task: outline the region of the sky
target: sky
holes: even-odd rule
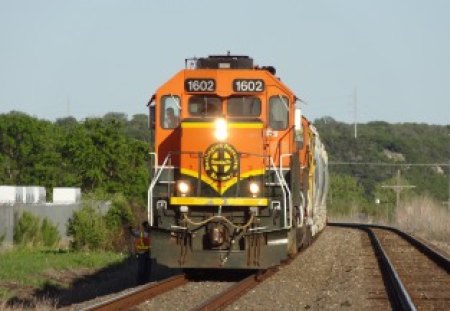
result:
[[[271,65],[276,67],[278,76],[304,101],[303,112],[310,119],[328,116],[343,122],[356,122],[384,121],[392,123],[414,122],[445,125],[450,123],[450,0],[277,0],[231,0],[223,1],[201,0],[64,0],[0,0],[0,114],[14,110],[51,121],[70,115],[80,120],[89,117],[100,117],[109,112],[120,112],[129,115],[147,113],[146,104],[157,88],[184,67],[184,59],[227,53],[252,56],[258,65]]]

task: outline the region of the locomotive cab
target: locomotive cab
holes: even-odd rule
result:
[[[275,265],[306,243],[315,230],[311,205],[315,180],[312,170],[307,169],[310,162],[322,161],[323,155],[312,156],[317,151],[312,144],[317,134],[311,130],[309,122],[295,109],[296,97],[275,75],[273,67],[254,67],[252,59],[246,56],[233,56],[227,55],[187,60],[185,69],[180,71],[157,90],[150,104],[150,122],[154,131],[154,164],[152,180],[148,192],[148,219],[153,228],[152,256],[161,264],[171,267],[194,268],[230,268],[261,269]],[[319,169],[326,170],[326,159]]]

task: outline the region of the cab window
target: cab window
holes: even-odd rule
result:
[[[288,124],[288,117],[289,113],[288,104],[288,98],[285,96],[276,95],[278,96],[272,96],[269,100],[269,125],[272,129],[277,130],[283,130],[287,128]]]
[[[163,128],[168,129],[173,129],[178,127],[180,118],[180,98],[177,96],[170,95],[166,96],[162,96],[161,105],[160,121]]]
[[[222,115],[222,103],[220,98],[215,96],[194,95],[189,98],[188,105],[188,111],[191,116],[202,116],[211,117],[218,116]]]
[[[227,104],[227,114],[230,116],[234,116],[238,117],[243,116],[259,116],[261,112],[261,102],[259,98],[254,96],[237,96],[235,97],[229,97]]]

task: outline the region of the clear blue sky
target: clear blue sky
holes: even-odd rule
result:
[[[102,116],[108,112],[123,112],[129,116],[146,112],[146,103],[157,87],[183,67],[185,58],[230,52],[252,56],[258,65],[275,65],[278,74],[298,96],[308,102],[303,112],[312,119],[324,116],[330,116],[340,121],[353,122],[352,95],[356,87],[357,93],[358,121],[417,122],[436,124],[450,124],[450,0],[331,0],[253,1],[231,0],[226,1],[76,0],[8,0],[0,0],[0,113],[16,110],[41,118],[52,120],[70,114],[80,119],[91,116]]]

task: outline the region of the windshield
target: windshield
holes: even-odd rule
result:
[[[236,117],[245,116],[259,116],[261,112],[261,102],[259,98],[254,96],[237,96],[235,97],[229,97],[227,104],[227,114],[230,116],[238,116]]]
[[[194,95],[189,98],[188,106],[189,114],[193,116],[218,116],[222,115],[222,103],[220,98],[215,96]]]

